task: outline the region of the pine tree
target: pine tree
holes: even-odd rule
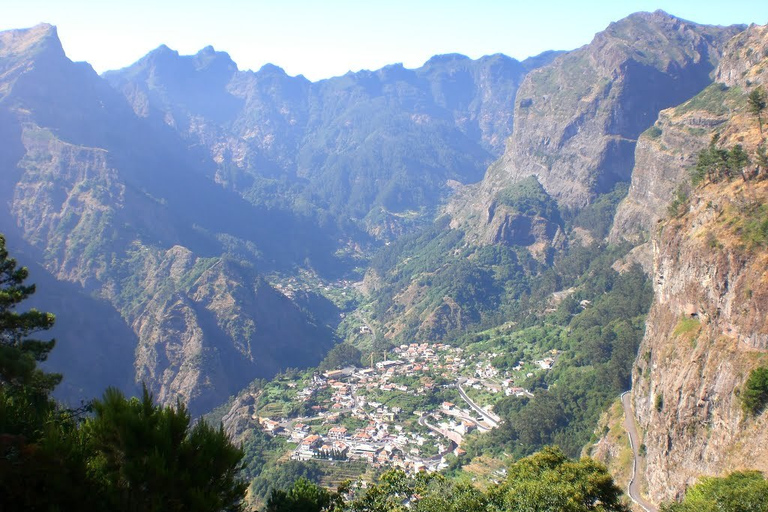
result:
[[[765,92],[762,87],[757,87],[748,95],[748,111],[757,118],[761,136],[763,132],[762,125],[762,113],[766,107],[766,97]]]
[[[245,485],[238,477],[243,452],[232,444],[222,427],[213,428],[204,421],[197,421],[192,427],[190,414],[180,401],[175,407],[162,407],[154,404],[153,398],[145,388],[141,398],[128,399],[117,389],[108,387],[102,399],[93,402],[94,416],[88,419],[82,429],[88,444],[89,467],[106,498],[109,510],[131,512],[161,511],[166,512],[207,512],[240,510]]]
[[[33,333],[50,329],[55,321],[54,315],[33,309],[21,313],[16,311],[17,306],[35,293],[35,285],[24,285],[25,280],[29,277],[27,267],[17,268],[16,260],[9,257],[5,244],[5,237],[0,234],[0,388],[6,391],[23,389],[41,397],[47,397],[61,379],[61,375],[46,373],[37,367],[37,363],[44,361],[55,344],[55,340],[42,341],[29,338]]]
[[[54,324],[53,314],[30,310],[18,313],[17,307],[35,292],[35,285],[24,285],[28,275],[27,267],[18,268],[15,260],[9,257],[4,237],[0,234],[0,510],[7,512],[34,510],[95,510],[97,497],[88,487],[84,447],[77,428],[77,420],[68,410],[60,409],[50,397],[51,392],[61,379],[61,375],[44,372],[36,365],[45,359],[54,345],[54,340],[41,341],[30,338],[34,333],[47,330]]]

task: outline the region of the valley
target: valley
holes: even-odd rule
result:
[[[129,396],[144,388],[144,402],[177,408],[220,427],[221,439],[230,439],[250,509],[267,509],[271,498],[301,491],[362,510],[424,507],[449,495],[471,497],[467,510],[519,510],[518,496],[552,497],[560,511],[578,490],[560,482],[588,474],[600,487],[573,510],[628,510],[619,483],[644,510],[694,511],[706,486],[762,485],[768,468],[768,286],[767,27],[702,25],[656,10],[618,19],[574,51],[549,51],[521,61],[499,54],[474,59],[458,54],[436,55],[414,70],[395,64],[313,82],[269,64],[256,71],[240,69],[227,53],[208,47],[188,56],[162,45],[128,67],[99,75],[86,63],[69,60],[53,25],[0,32],[0,232],[11,253],[28,265],[39,288],[28,304],[61,318],[51,330],[58,348],[34,361],[65,376],[51,396],[75,409],[112,388]],[[546,471],[557,492],[540,488]]]
[[[482,433],[498,426],[501,419],[492,412],[493,396],[533,396],[530,392],[514,384],[551,367],[556,360],[551,356],[534,362],[519,361],[512,372],[498,371],[489,361],[499,354],[464,353],[464,349],[438,344],[413,344],[397,346],[385,359],[368,368],[349,367],[274,381],[256,393],[252,417],[267,433],[288,437],[296,446],[290,458],[298,460],[325,458],[336,460],[364,460],[376,467],[400,467],[411,473],[444,469],[447,465],[444,456],[450,453],[459,456],[464,436],[474,431]],[[311,416],[301,415],[306,410]]]

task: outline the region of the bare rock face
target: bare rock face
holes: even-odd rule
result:
[[[628,195],[618,207],[609,239],[614,242],[625,240],[638,244],[648,240],[657,222],[666,215],[666,209],[680,186],[687,193],[690,169],[695,166],[698,154],[709,142],[713,133],[726,128],[722,126],[735,115],[735,101],[739,89],[749,89],[752,84],[765,82],[765,69],[759,65],[766,57],[766,26],[752,26],[728,42],[723,52],[723,56],[715,72],[715,82],[690,101],[676,107],[662,111],[653,127],[642,134],[638,142],[635,157],[636,162]]]
[[[693,188],[679,215],[669,219],[660,212],[639,217],[631,224],[631,206],[622,207],[627,225],[648,225],[652,219],[659,218],[658,227],[650,231],[655,299],[646,322],[646,332],[633,374],[632,396],[639,425],[644,429],[648,460],[644,473],[651,498],[658,502],[681,496],[700,476],[719,476],[735,470],[756,469],[768,472],[768,413],[755,416],[745,413],[738,395],[752,369],[768,364],[768,260],[764,239],[755,235],[754,226],[764,221],[764,210],[768,195],[768,182],[755,180],[745,181],[738,177],[729,182],[707,183]],[[765,85],[768,54],[751,66],[743,66],[740,59],[766,48],[766,27],[752,27],[729,43],[717,74],[733,85],[715,85],[687,103],[665,112],[657,125],[663,133],[658,137],[650,137],[642,160],[658,164],[637,175],[639,188],[630,197],[640,197],[643,186],[659,190],[663,182],[683,183],[692,150],[718,133],[718,147],[729,149],[740,143],[750,156],[763,141],[756,118],[747,112],[747,96],[754,86]],[[652,156],[654,147],[661,155]]]
[[[629,181],[635,162],[635,149],[638,137],[652,124],[661,110],[693,96],[710,82],[709,74],[714,69],[723,43],[743,28],[701,27],[658,11],[654,13],[639,13],[612,24],[588,45],[558,57],[549,65],[528,73],[518,92],[515,110],[515,128],[502,158],[490,167],[482,183],[463,192],[448,209],[455,219],[454,225],[470,225],[468,230],[494,231],[499,223],[481,213],[491,209],[498,191],[533,175],[561,208],[577,210],[587,205],[598,194],[610,191],[616,183]],[[486,239],[493,235],[480,235]]]
[[[722,216],[730,214],[746,192],[738,183],[712,194],[706,193],[695,199],[690,212],[681,220],[665,224],[663,234],[653,242],[655,299],[648,317],[646,335],[641,345],[636,369],[633,375],[633,398],[638,421],[644,430],[647,460],[645,475],[652,498],[659,501],[680,497],[687,487],[704,475],[716,476],[739,469],[768,470],[768,414],[754,418],[745,415],[737,393],[754,367],[768,363],[768,286],[768,259],[764,250],[748,251],[729,234],[719,231]],[[762,183],[751,191],[765,200],[768,188]],[[716,237],[721,246],[712,248],[710,234]],[[696,227],[691,224],[692,219],[706,219]]]

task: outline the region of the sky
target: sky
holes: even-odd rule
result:
[[[768,0],[393,0],[0,0],[0,30],[29,27],[44,21],[55,25],[69,59],[89,62],[98,72],[126,67],[163,43],[183,55],[192,54],[209,45],[228,53],[241,69],[257,70],[267,63],[278,65],[291,75],[301,74],[313,81],[364,69],[376,69],[399,62],[410,68],[419,67],[434,54],[461,53],[473,58],[500,52],[520,60],[549,49],[568,50],[587,44],[598,31],[633,12],[662,9],[678,17],[705,24],[768,23]]]

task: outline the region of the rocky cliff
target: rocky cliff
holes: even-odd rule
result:
[[[765,87],[768,67],[768,29],[754,25],[730,41],[715,75],[718,82],[682,106],[663,112],[652,133],[646,133],[638,150],[638,163],[628,201],[622,208],[615,231],[631,226],[650,235],[649,245],[653,258],[652,276],[655,295],[633,375],[632,399],[647,451],[647,464],[643,472],[650,497],[657,502],[678,497],[702,475],[719,475],[741,469],[768,470],[768,414],[746,414],[739,397],[751,369],[768,364],[768,266],[766,212],[768,189],[764,168],[759,168],[757,150],[766,141],[755,115],[747,109],[747,96],[758,87]],[[705,146],[715,134],[714,149],[730,153],[739,144],[752,160],[730,179],[707,179],[693,187],[688,178],[697,150]],[[690,193],[677,196],[672,209],[663,207],[681,183]],[[637,213],[636,206],[646,200],[657,207],[650,212]]]
[[[590,203],[598,195],[611,191],[617,183],[629,181],[635,162],[635,148],[639,135],[652,125],[660,110],[689,98],[709,84],[724,43],[744,27],[713,27],[697,25],[658,11],[653,13],[638,13],[612,24],[588,45],[558,57],[550,64],[528,74],[518,92],[515,107],[515,127],[502,158],[490,167],[482,183],[465,191],[450,207],[454,227],[469,227],[478,243],[493,243],[503,241],[504,230],[499,228],[516,222],[508,210],[498,208],[498,194],[533,175],[563,211],[577,211]]]

